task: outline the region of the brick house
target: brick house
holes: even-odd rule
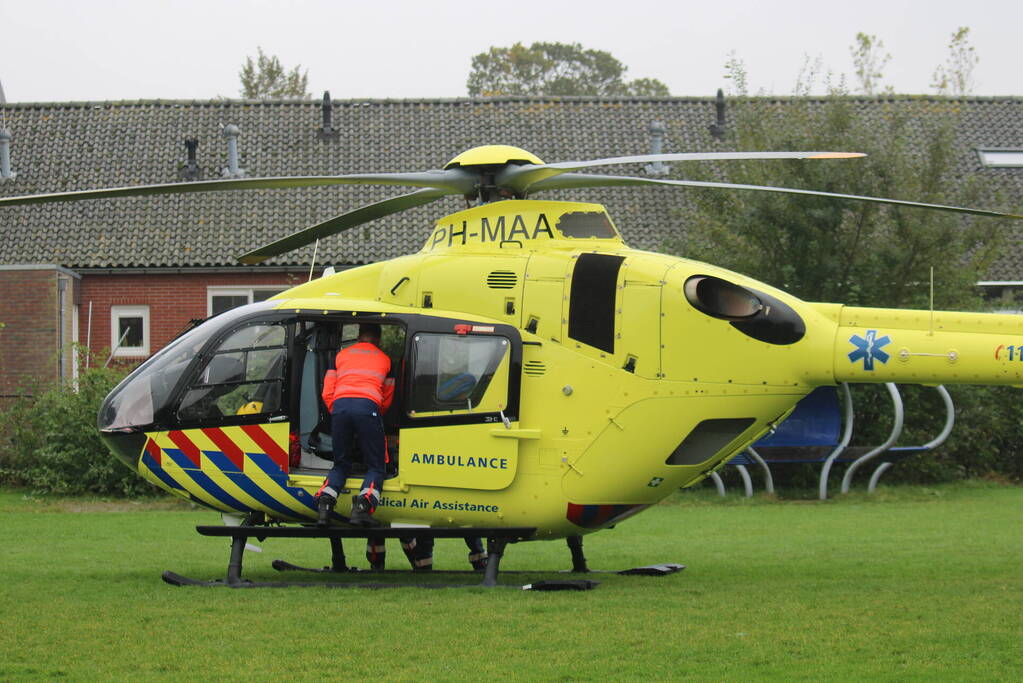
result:
[[[73,375],[74,369],[71,344],[78,341],[77,303],[81,294],[81,275],[56,265],[27,265],[18,266],[0,266],[0,320],[3,326],[0,330],[0,376],[4,381],[0,386],[0,399],[22,391],[31,391],[35,381],[41,378],[65,377]]]
[[[5,104],[7,135],[0,134],[0,153],[11,160],[0,176],[0,196],[220,178],[386,172],[439,168],[458,153],[478,145],[499,143],[520,146],[547,160],[585,159],[647,153],[662,142],[664,151],[720,151],[721,144],[708,130],[717,122],[715,98],[491,98],[485,99],[337,101],[172,101]],[[29,380],[73,376],[76,368],[67,347],[74,341],[95,350],[110,349],[117,362],[134,363],[159,350],[194,319],[203,318],[239,304],[264,299],[330,265],[345,268],[417,251],[437,217],[465,207],[455,196],[390,217],[251,267],[238,265],[235,257],[254,247],[343,212],[398,194],[394,187],[348,186],[236,192],[217,192],[5,208],[0,211],[0,324],[0,395],[14,393]],[[1014,198],[1023,197],[1023,98],[970,98],[962,101],[957,141],[959,173],[980,175],[986,187]],[[631,247],[658,250],[666,239],[684,229],[685,193],[649,188],[610,188],[548,195],[605,203]],[[1022,228],[1013,225],[1013,246],[994,265],[983,285],[997,296],[1023,287]],[[884,107],[910,106],[921,99],[909,97],[856,102],[868,116]],[[228,153],[233,138],[238,155]]]

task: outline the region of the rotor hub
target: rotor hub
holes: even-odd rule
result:
[[[533,154],[521,148],[505,145],[487,145],[473,148],[461,153],[448,162],[443,168],[446,170],[457,167],[520,165],[532,164],[537,165],[545,164],[542,160]]]

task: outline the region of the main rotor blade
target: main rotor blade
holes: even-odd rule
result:
[[[748,190],[824,197],[945,211],[989,217],[1017,219],[1023,220],[1023,215],[969,208],[885,198],[778,187],[701,181],[673,180],[590,174],[564,174],[534,184],[530,189],[531,193],[544,190],[623,186],[642,186],[661,185],[704,188]]]
[[[313,242],[317,239],[333,235],[385,216],[428,203],[453,193],[446,190],[428,188],[368,205],[304,229],[242,255],[238,260],[245,264],[257,264],[270,257],[282,254]]]
[[[335,176],[291,176],[233,179],[148,185],[8,197],[0,197],[0,207],[6,206],[125,197],[219,191],[289,188],[357,184],[386,185],[397,185],[428,188],[443,190],[448,194],[472,194],[477,181],[471,172],[458,168],[454,169],[407,173],[377,174],[359,174]]]
[[[798,151],[794,152],[731,152],[685,153],[639,155],[599,159],[586,161],[571,161],[537,165],[528,165],[505,168],[498,176],[496,184],[509,187],[518,192],[532,191],[534,183],[571,171],[597,166],[676,161],[747,160],[810,159],[841,159],[865,157],[864,153],[836,152],[813,152]]]

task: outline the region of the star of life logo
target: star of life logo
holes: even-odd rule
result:
[[[891,343],[891,338],[887,335],[877,338],[877,330],[869,330],[862,336],[855,334],[850,337],[849,341],[856,349],[848,353],[849,361],[854,364],[861,360],[863,361],[863,371],[874,371],[874,360],[884,364],[889,360],[890,354],[884,351],[883,347]]]

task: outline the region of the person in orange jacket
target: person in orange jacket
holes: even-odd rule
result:
[[[379,502],[388,458],[382,417],[393,401],[394,379],[390,377],[391,363],[389,357],[379,348],[381,337],[380,324],[360,324],[357,343],[340,350],[335,359],[335,369],[327,371],[324,381],[322,397],[332,417],[332,439],[334,463],[317,495],[318,524],[324,526],[328,524],[339,493],[344,487],[352,467],[351,456],[356,439],[367,469],[361,490],[353,498],[350,523],[361,526],[376,526],[380,523],[371,517]]]

